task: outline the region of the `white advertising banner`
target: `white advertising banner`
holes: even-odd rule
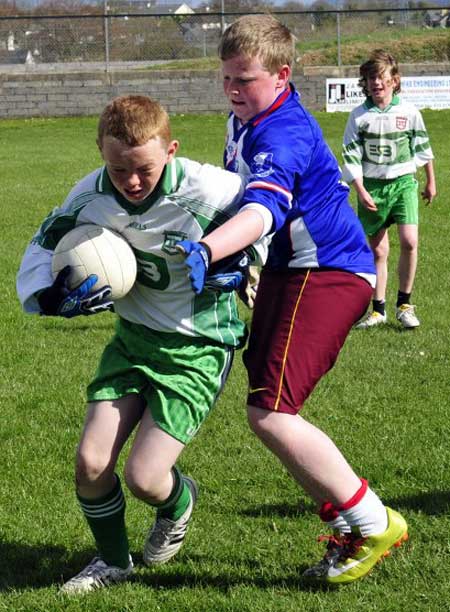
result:
[[[401,95],[403,99],[411,102],[418,108],[442,109],[450,108],[450,76],[419,76],[417,77],[401,77]],[[365,98],[356,78],[334,78],[326,80],[326,112],[335,112],[340,111],[349,112],[356,106],[364,102]]]

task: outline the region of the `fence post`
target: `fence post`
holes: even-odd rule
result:
[[[340,20],[340,14],[339,10],[336,14],[337,20],[337,59],[338,67],[342,66],[341,65],[341,41]]]
[[[109,33],[108,12],[108,8],[107,0],[104,0],[103,7],[104,5],[104,33],[105,55],[105,70],[108,74],[110,68],[109,47]]]

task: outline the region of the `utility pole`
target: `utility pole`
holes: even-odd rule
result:
[[[224,16],[225,10],[225,5],[224,0],[221,0],[221,29],[222,35],[225,30],[226,26],[225,21],[225,14]]]

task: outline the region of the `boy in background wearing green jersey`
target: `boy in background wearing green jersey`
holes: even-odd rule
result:
[[[361,65],[359,83],[367,97],[366,101],[351,112],[345,130],[343,146],[343,178],[354,186],[358,199],[358,214],[374,254],[377,274],[377,280],[373,298],[373,310],[355,326],[362,329],[384,324],[387,320],[385,301],[388,271],[389,242],[388,229],[391,224],[397,224],[400,247],[398,270],[399,284],[396,307],[396,317],[403,327],[410,329],[421,325],[410,302],[417,265],[418,245],[418,185],[415,175],[417,168],[423,166],[426,174],[426,183],[421,195],[429,205],[436,195],[436,189],[433,165],[433,156],[427,132],[420,112],[411,104],[402,100],[398,95],[400,91],[400,77],[397,63],[393,56],[381,49],[373,52],[368,61]]]
[[[53,280],[51,273],[52,254],[60,238],[78,224],[93,223],[117,231],[129,242],[136,256],[138,268],[137,282],[128,294],[113,304],[117,318],[116,333],[105,348],[96,373],[87,390],[88,409],[76,459],[76,491],[79,504],[96,542],[98,554],[81,572],[61,586],[64,593],[81,593],[126,580],[133,570],[125,524],[125,497],[115,468],[121,450],[136,429],[124,470],[124,479],[132,494],[156,510],[156,519],[148,533],[142,557],[147,565],[166,562],[181,548],[196,500],[198,487],[194,480],[182,474],[176,463],[186,444],[190,442],[209,413],[227,378],[234,351],[246,342],[245,324],[239,319],[233,290],[242,277],[242,254],[226,270],[226,262],[210,274],[206,284],[210,290],[195,296],[185,270],[184,258],[174,246],[181,239],[198,240],[236,213],[246,186],[240,176],[210,165],[175,157],[179,142],[172,139],[168,115],[158,103],[145,96],[122,96],[108,104],[100,117],[97,142],[105,164],[82,179],[70,192],[65,202],[48,216],[26,250],[17,279],[18,295],[27,313],[68,317],[93,314],[111,309],[110,287],[94,288],[97,278],[93,274],[74,290],[67,287],[68,266]],[[250,248],[257,264],[264,263],[266,245],[260,243]]]

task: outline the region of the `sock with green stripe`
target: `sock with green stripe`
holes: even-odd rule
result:
[[[125,500],[119,478],[116,474],[116,483],[112,491],[103,497],[94,499],[83,498],[77,492],[77,497],[84,515],[95,539],[99,555],[106,564],[126,569],[129,565],[129,546],[125,523]]]
[[[175,464],[172,469],[173,481],[174,481],[172,490],[168,498],[161,504],[156,505],[158,518],[166,518],[176,522],[185,512],[189,504],[191,497],[190,490],[184,480],[181,472]]]

